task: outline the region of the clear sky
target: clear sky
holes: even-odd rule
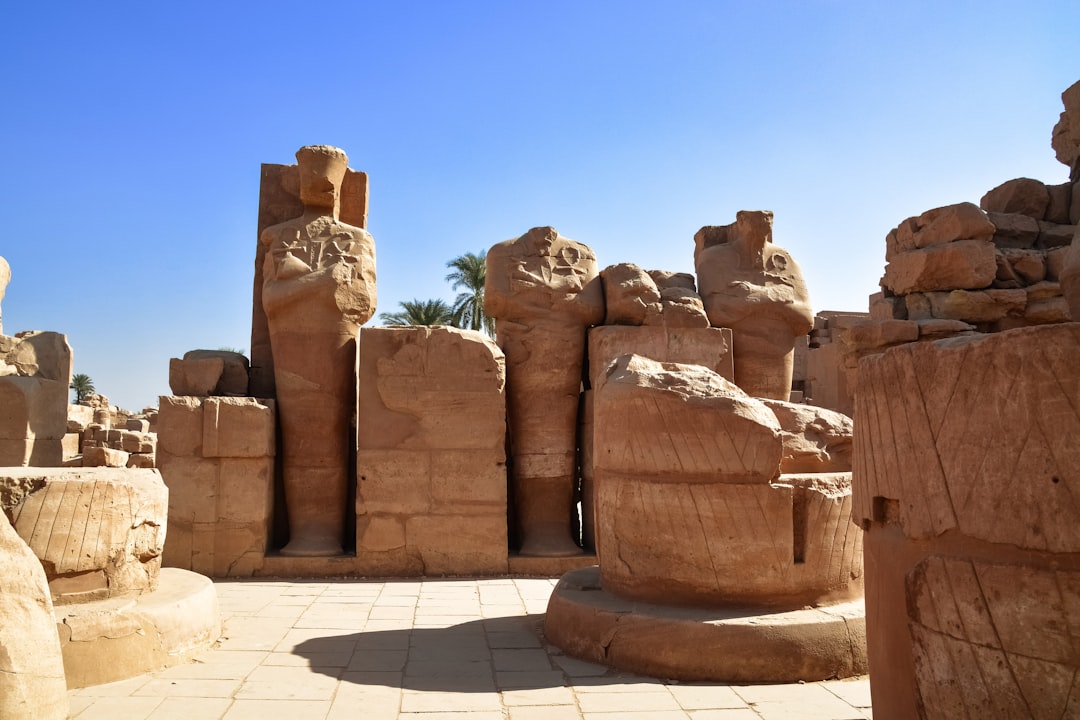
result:
[[[54,330],[68,334],[76,363],[114,403],[136,411],[168,393],[168,360],[194,348],[248,348],[260,163],[290,163],[302,144],[337,144],[371,177],[369,228],[377,243],[379,311],[397,310],[399,300],[454,296],[444,279],[446,261],[546,224],[594,248],[601,266],[632,261],[646,268],[692,272],[693,235],[700,226],[731,223],[740,208],[775,211],[775,240],[801,263],[815,309],[864,310],[884,267],[884,237],[899,221],[933,207],[969,200],[1014,176],[1064,183],[1068,169],[1056,162],[1048,142],[1061,108],[1060,92],[1080,78],[1080,1],[728,2],[720,0],[527,2],[503,1],[192,2],[7,2],[0,11],[1,130],[6,168],[0,177],[0,251],[14,271],[2,309],[3,331]]]

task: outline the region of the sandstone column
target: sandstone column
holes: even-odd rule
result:
[[[365,230],[342,223],[338,218],[340,189],[348,161],[344,151],[327,146],[308,146],[297,151],[303,216],[266,229],[259,239],[266,249],[263,271],[263,304],[268,323],[280,420],[286,507],[289,515],[290,540],[281,553],[292,555],[332,555],[341,553],[347,491],[350,446],[356,441],[352,421],[355,405],[356,337],[359,326],[374,314],[376,297],[374,240]]]
[[[595,256],[588,246],[561,236],[552,227],[535,227],[517,239],[495,244],[488,253],[484,311],[496,320],[496,339],[506,356],[508,413],[511,455],[511,483],[521,555],[566,556],[582,552],[569,531],[577,474],[577,423],[587,327],[602,321],[605,312]]]
[[[725,226],[703,227],[695,236],[695,263],[700,292],[711,326],[731,328],[733,337],[733,358],[736,384],[751,396],[782,400],[788,400],[791,388],[795,338],[808,333],[814,324],[808,293],[799,267],[787,252],[772,243],[772,213],[767,211],[739,211],[735,223]]]

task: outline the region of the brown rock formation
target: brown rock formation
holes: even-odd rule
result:
[[[772,243],[772,212],[740,211],[735,223],[726,226],[704,227],[695,236],[695,263],[700,291],[710,323],[715,327],[726,327],[732,330],[736,383],[750,395],[785,400],[790,397],[795,338],[809,332],[813,324],[808,295],[799,267],[787,252]]]
[[[496,338],[507,359],[507,402],[511,455],[511,485],[521,555],[572,555],[582,552],[571,535],[571,515],[577,481],[577,424],[587,328],[603,321],[604,303],[595,255],[586,245],[560,236],[553,227],[536,227],[516,239],[494,245],[487,254],[487,277],[485,289],[485,313],[496,320]]]
[[[348,459],[354,439],[352,419],[355,397],[356,334],[359,326],[373,315],[375,307],[375,242],[365,230],[342,223],[338,220],[339,194],[348,159],[340,149],[323,146],[309,146],[297,151],[303,216],[265,229],[259,241],[265,246],[262,298],[269,328],[282,441],[283,471],[290,540],[281,553],[295,555],[332,555],[341,553],[349,471]]]
[[[9,263],[0,255],[0,305],[2,303],[6,290],[11,278],[11,273]],[[2,334],[2,312],[0,312],[0,334]]]
[[[1077,162],[1080,157],[1080,80],[1071,86],[1062,93],[1062,100],[1065,108],[1053,130],[1051,143],[1058,160],[1072,169],[1077,169]]]

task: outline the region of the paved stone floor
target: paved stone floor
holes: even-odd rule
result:
[[[847,720],[871,718],[869,685],[867,678],[806,684],[741,686],[672,683],[630,675],[570,658],[541,641],[540,627],[554,579],[488,579],[484,580],[366,581],[217,581],[225,635],[216,647],[201,653],[195,662],[127,680],[70,692],[72,716],[81,720],[173,719],[346,720],[393,718],[420,720],[534,720],[542,719],[629,720]]]

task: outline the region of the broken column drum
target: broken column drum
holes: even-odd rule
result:
[[[374,314],[376,295],[374,240],[366,231],[338,220],[339,192],[348,162],[344,151],[326,146],[308,146],[297,151],[303,216],[265,229],[259,240],[265,247],[262,300],[268,323],[281,432],[281,454],[290,539],[282,554],[316,556],[341,554],[349,477],[349,455],[356,434],[352,423],[355,398],[356,336],[359,326]]]
[[[578,474],[577,451],[577,424],[587,328],[602,321],[605,311],[595,255],[586,245],[560,236],[553,227],[536,227],[516,239],[497,244],[488,251],[484,311],[496,321],[496,340],[506,356],[507,406],[511,454],[510,475],[520,554],[542,556],[568,556],[582,553],[571,532],[571,517]]]

